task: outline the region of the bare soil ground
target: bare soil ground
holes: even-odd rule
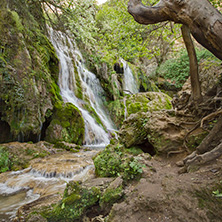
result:
[[[184,174],[178,174],[178,168],[175,163],[183,157],[181,155],[170,159],[151,159],[149,165],[153,167],[145,169],[143,176],[138,183],[127,187],[125,200],[123,202],[114,204],[114,205],[109,215],[109,221],[114,222],[121,221],[126,222],[146,222],[150,221],[163,222],[175,222],[179,221],[184,222],[196,221],[200,222],[217,222],[222,221],[222,214],[221,210],[222,204],[222,199],[214,195],[213,191],[219,190],[219,192],[222,192],[222,158],[216,160],[203,166],[195,171]]]

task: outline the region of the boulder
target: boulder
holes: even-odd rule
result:
[[[173,100],[167,94],[160,92],[146,92],[142,93],[138,93],[133,95],[128,98],[127,97],[126,104],[127,116],[129,116],[134,113],[141,112],[150,112],[158,110],[167,109],[171,109],[172,107],[171,102],[169,101]]]
[[[130,117],[125,120],[119,132],[119,136],[121,141],[126,147],[130,147],[138,145],[142,145],[144,150],[148,152],[148,153],[154,149],[156,153],[160,154],[169,153],[170,151],[181,150],[183,146],[184,138],[187,132],[187,131],[180,123],[182,119],[170,114],[170,112],[162,111],[156,111],[154,112],[139,112],[135,114],[131,114]]]
[[[52,143],[57,143],[61,141],[64,141],[70,143],[74,143],[80,145],[82,145],[84,139],[85,131],[84,120],[81,113],[74,105],[70,103],[67,103],[60,106],[57,106],[57,108],[53,115],[52,120],[50,124],[46,130],[46,135],[45,140]]]

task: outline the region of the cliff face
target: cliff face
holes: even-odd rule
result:
[[[14,1],[1,0],[0,6],[0,31],[1,35],[0,42],[0,133],[0,142],[17,141],[30,141],[37,142],[41,137],[45,135],[45,131],[58,107],[64,106],[60,95],[59,94],[59,89],[56,83],[58,79],[59,69],[59,62],[52,45],[46,36],[47,32],[40,3],[36,2],[20,0]],[[72,115],[79,114],[78,110]]]

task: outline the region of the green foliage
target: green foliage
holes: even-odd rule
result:
[[[213,5],[214,7],[221,11],[221,5],[222,7],[221,0],[209,0]]]
[[[131,148],[127,148],[126,151],[135,156],[143,153],[143,152],[140,148],[136,147],[129,147]]]
[[[127,61],[135,63],[139,61],[137,60],[144,57],[151,58],[155,57],[158,61],[162,61],[162,56],[167,52],[163,52],[166,48],[164,49],[160,47],[153,43],[158,39],[163,42],[172,42],[172,39],[176,32],[172,32],[170,26],[166,24],[162,27],[158,24],[146,26],[139,24],[135,22],[132,16],[128,13],[127,6],[128,1],[124,0],[119,1],[113,0],[106,3],[102,5],[102,6],[96,15],[96,20],[99,31],[96,37],[99,41],[101,47],[99,51],[102,55],[102,60],[106,62],[115,62],[118,57],[122,57]],[[173,26],[174,31],[178,28]],[[153,4],[156,1],[152,1]]]
[[[140,163],[138,158],[136,157],[131,156],[130,154],[126,152],[125,148],[121,145],[117,144],[112,146],[108,145],[105,149],[105,150],[98,154],[94,159],[95,171],[98,176],[105,177],[111,177],[122,176],[124,180],[129,180],[139,178],[142,173],[142,169],[144,166]]]
[[[212,191],[212,193],[215,197],[220,198],[222,198],[222,192],[221,192],[217,189],[216,191]]]
[[[75,36],[76,41],[80,42],[91,48],[95,43],[95,39],[93,35],[98,31],[98,29],[95,24],[95,20],[94,18],[96,13],[95,0],[87,0],[83,1],[81,0],[78,0],[74,1],[69,1],[69,6],[65,9],[69,12],[69,16],[67,16],[67,21],[66,25],[72,32]]]
[[[1,146],[0,147],[0,173],[1,173],[5,172],[9,170],[11,166],[11,162],[9,157],[9,153],[5,147]]]
[[[188,77],[189,75],[189,58],[186,51],[184,50],[183,50],[174,58],[168,60],[162,64],[160,66],[157,70],[157,73],[161,76],[165,78],[166,80],[172,82],[170,83],[174,83],[177,88],[181,88]],[[207,59],[211,58],[214,59],[215,57],[208,51],[204,49],[202,50],[196,50],[198,62],[201,60],[199,59]]]

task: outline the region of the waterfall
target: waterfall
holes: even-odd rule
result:
[[[56,31],[49,27],[50,38],[53,45],[55,49],[60,62],[59,84],[61,95],[64,101],[65,102],[69,102],[75,105],[81,112],[84,119],[85,125],[85,139],[84,143],[87,145],[107,145],[109,142],[109,132],[115,128],[105,110],[103,98],[105,94],[95,74],[86,69],[84,65],[84,60],[81,54],[77,48],[74,42],[65,34],[59,31]],[[94,112],[94,117],[90,114],[86,107],[90,107],[90,111]],[[81,90],[81,98],[77,95],[78,91],[79,86]],[[95,114],[98,121],[98,118],[103,124],[99,124],[95,119]]]
[[[123,88],[126,93],[130,93],[133,94],[138,93],[138,89],[135,78],[129,66],[125,60],[122,59],[120,60],[123,65],[124,73],[124,75]]]
[[[134,76],[129,66],[125,60],[121,59],[120,60],[120,61],[123,65],[124,76],[123,79],[123,89],[126,94],[134,94],[139,92],[138,89],[136,81]],[[126,103],[127,97],[126,95],[123,99],[124,109],[124,119],[126,119],[128,115]]]

